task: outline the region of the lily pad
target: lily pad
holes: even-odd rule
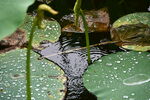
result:
[[[150,98],[149,92],[150,90],[150,71],[149,73],[150,67],[150,53],[146,52],[139,52],[132,51],[128,52],[119,52],[115,54],[111,54],[107,56],[102,57],[102,59],[100,59],[91,65],[86,72],[83,77],[85,87],[97,96],[98,100],[149,100]]]
[[[84,14],[89,28],[89,32],[108,32],[110,24],[110,21],[108,12],[107,8],[103,8],[98,10],[84,11]],[[80,25],[76,26],[73,24],[74,22],[74,16],[75,18],[74,14],[69,14],[71,15],[67,15],[63,16],[61,20],[64,21],[61,23],[65,24],[63,23],[68,23],[65,27],[62,28],[62,31],[65,32],[73,32],[80,33],[84,33],[84,27],[83,22],[81,16],[79,16],[78,23]],[[69,23],[70,23],[72,24],[68,24]]]
[[[150,46],[146,46],[134,45],[123,45],[122,47],[130,50],[141,51],[149,51],[150,50]]]
[[[65,94],[66,88],[64,84],[66,81],[66,77],[64,77],[64,73],[58,66],[51,62],[44,59],[40,60],[36,59],[39,57],[37,53],[32,52],[31,61],[31,78],[32,100],[61,100],[64,98]],[[10,100],[8,99],[15,100],[26,100],[26,79],[25,75],[26,55],[26,49],[21,50],[17,49],[19,50],[14,50],[0,55],[1,59],[0,60],[0,100]]]
[[[112,40],[116,41],[120,41],[122,42],[120,46],[121,46],[127,49],[139,51],[145,51],[150,50],[150,13],[146,12],[142,12],[144,13],[135,13],[124,16],[120,18],[115,22],[114,22],[112,27],[111,30],[111,36]]]
[[[61,28],[58,22],[54,20],[47,20],[49,19],[45,20],[47,19],[43,20],[43,25],[44,23],[45,27],[44,29],[39,29],[37,28],[34,34],[33,45],[35,47],[37,47],[41,41],[46,40],[50,41],[51,42],[56,42],[59,38],[61,34]],[[29,35],[31,30],[32,24],[34,17],[29,15],[27,15],[24,23],[20,28],[26,31],[27,32],[27,36],[29,39]]]
[[[19,26],[20,25],[22,24],[26,15],[27,8],[36,0],[26,0],[28,1],[24,0],[4,0],[6,1],[1,1],[0,4],[0,9],[3,9],[0,12],[0,23],[1,21],[0,28],[0,40],[14,32]]]
[[[114,22],[112,27],[114,28],[118,27],[122,25],[131,24],[137,24],[142,23],[147,25],[150,26],[150,13],[148,12],[137,12],[139,13],[134,13],[126,15],[120,18],[116,21]]]

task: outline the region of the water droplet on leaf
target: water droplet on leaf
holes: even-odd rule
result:
[[[123,84],[128,85],[140,85],[146,83],[150,81],[150,76],[148,76],[144,74],[138,74],[136,75],[123,80]]]

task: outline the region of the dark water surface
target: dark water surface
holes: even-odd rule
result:
[[[46,48],[39,52],[42,56],[47,56],[46,58],[60,66],[64,71],[68,79],[67,84],[67,94],[65,98],[65,100],[97,100],[96,96],[92,94],[85,88],[82,80],[82,76],[86,70],[88,66],[87,58],[86,54],[87,55],[86,49],[78,50],[67,53],[60,54],[56,54],[57,53],[76,48],[84,47],[85,45],[85,38],[84,34],[75,34],[75,33],[68,36],[68,34],[64,34],[60,37],[59,41],[55,43],[51,43],[43,41],[41,44],[41,46]],[[110,45],[106,45],[93,47],[92,46],[90,51],[91,53],[91,57],[92,63],[96,60],[103,56],[108,54],[117,52],[118,51],[122,51],[122,50],[113,44],[108,44]],[[109,34],[107,33],[90,33],[90,40],[93,40],[89,43],[93,44],[98,43],[104,41],[108,41],[109,39]],[[55,54],[57,55],[53,55],[53,54]]]

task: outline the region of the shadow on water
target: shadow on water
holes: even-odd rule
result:
[[[86,49],[78,50],[67,53],[65,53],[54,55],[52,54],[54,54],[68,50],[76,48],[84,47],[85,45],[85,38],[84,34],[72,34],[69,36],[68,37],[68,33],[64,33],[60,38],[58,42],[54,43],[51,43],[44,41],[41,43],[41,47],[42,47],[46,48],[39,52],[42,56],[47,56],[46,58],[60,66],[64,71],[68,79],[67,84],[67,94],[65,98],[65,100],[97,100],[96,96],[91,93],[84,87],[82,79],[82,75],[83,75],[88,66],[87,58],[86,53],[87,55]],[[109,44],[107,45],[91,47],[90,53],[91,51],[91,57],[92,63],[101,57],[110,53],[114,53],[118,51],[120,51],[122,50],[113,44]],[[93,44],[105,41],[108,41],[110,38],[108,33],[92,33],[88,34],[90,35],[90,43]],[[49,56],[52,55],[53,55],[53,56]]]

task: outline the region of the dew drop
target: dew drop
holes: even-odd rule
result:
[[[45,78],[42,77],[40,77],[39,80],[41,81]]]
[[[136,93],[131,93],[132,96],[136,95],[134,94]]]
[[[2,65],[4,66],[1,66],[1,68],[6,68],[6,65]]]
[[[32,68],[32,72],[35,72],[37,70],[33,69]]]
[[[43,89],[41,92],[44,93]]]
[[[39,88],[34,89],[37,91],[39,91]]]
[[[50,36],[46,34],[45,37],[49,37]]]
[[[140,85],[146,83],[150,81],[150,76],[148,76],[144,74],[138,74],[136,75],[123,80],[123,84],[128,85]]]
[[[100,62],[102,62],[102,59],[97,60]]]
[[[3,74],[3,71],[0,71],[0,74]]]
[[[2,93],[6,94],[8,92],[5,91]]]
[[[57,37],[54,37],[55,40]]]
[[[25,55],[21,53],[20,56],[23,57]]]
[[[10,87],[10,83],[7,81],[6,83],[5,81],[5,85],[4,83],[5,87]]]
[[[120,60],[125,60],[122,58],[120,58]]]
[[[127,96],[123,96],[124,99],[127,99],[129,97]]]
[[[35,98],[33,97],[31,97],[31,100],[35,100]]]
[[[118,67],[114,67],[115,71],[117,68]]]
[[[116,63],[120,63],[122,61],[116,61]]]
[[[112,63],[106,63],[107,66],[112,66]]]
[[[39,93],[36,95],[40,96],[42,94]]]
[[[9,94],[7,95],[11,97],[13,95]]]
[[[47,90],[47,87],[44,87],[41,89],[46,90]]]
[[[123,73],[126,73],[126,71],[123,71]]]
[[[19,95],[16,95],[17,98],[22,96],[18,94]]]
[[[23,97],[27,96],[23,94],[22,97]]]
[[[7,97],[7,100],[10,100],[10,97]]]
[[[41,85],[39,84],[35,85],[38,87]]]
[[[111,90],[112,92],[118,90],[116,88]]]
[[[150,57],[150,54],[146,55],[149,57]]]

